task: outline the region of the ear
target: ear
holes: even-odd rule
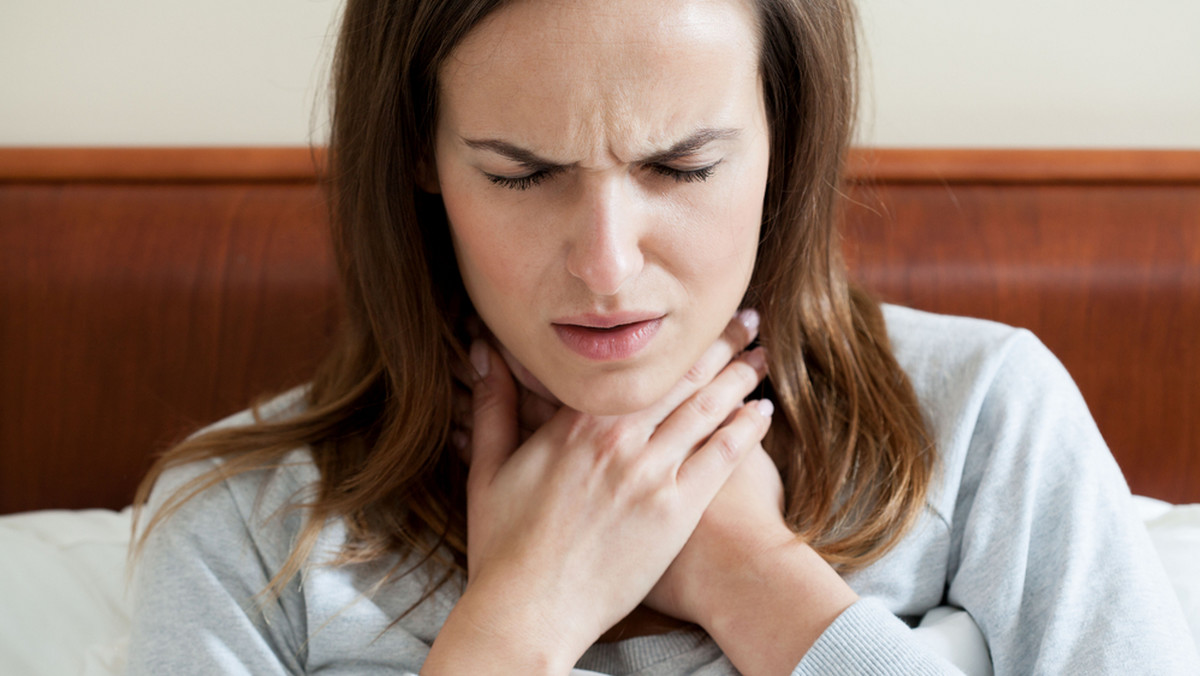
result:
[[[431,194],[440,194],[440,185],[437,174],[436,161],[430,155],[418,161],[415,178],[417,186],[424,191]]]

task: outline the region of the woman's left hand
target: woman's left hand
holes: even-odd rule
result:
[[[720,587],[718,578],[727,576],[731,571],[743,569],[750,558],[797,539],[783,520],[784,495],[782,482],[776,466],[764,449],[760,445],[743,459],[709,506],[686,545],[647,597],[646,604],[657,611],[702,625],[705,605],[716,601],[711,597]]]
[[[837,572],[786,525],[783,516],[783,486],[776,466],[761,445],[745,456],[708,507],[693,534],[643,602],[657,611],[698,624],[710,634],[740,673],[749,675],[790,673],[829,625],[858,598]]]

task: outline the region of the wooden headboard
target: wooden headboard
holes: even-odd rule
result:
[[[127,503],[152,454],[204,423],[242,408],[257,395],[303,382],[328,343],[337,319],[337,292],[324,229],[326,214],[308,149],[0,149],[0,513],[42,508],[120,507]],[[1200,348],[1200,152],[1088,151],[859,150],[852,161],[845,248],[853,273],[886,300],[935,311],[991,318],[1034,330],[1075,376],[1134,491],[1177,502],[1200,502]]]

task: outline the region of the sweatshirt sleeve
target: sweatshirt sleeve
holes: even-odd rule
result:
[[[221,483],[188,500],[181,509],[152,530],[134,567],[132,628],[127,673],[132,676],[144,674],[304,674],[304,614],[300,596],[290,593],[273,600],[259,596],[271,579],[269,561],[274,553],[261,551],[228,482]],[[213,462],[202,462],[169,470],[157,483],[143,519],[149,519],[169,496],[191,479],[217,467]]]
[[[953,517],[947,601],[968,611],[987,639],[996,674],[1123,673],[1200,674],[1200,663],[1179,606],[1147,534],[1134,509],[1126,483],[1074,383],[1056,358],[1030,333],[1016,332],[985,393],[970,442]]]
[[[152,531],[133,571],[133,613],[127,671],[130,676],[172,674],[286,675],[312,673],[333,674],[416,674],[427,649],[397,626],[390,631],[386,640],[364,645],[375,633],[345,633],[352,620],[336,621],[354,612],[337,614],[342,608],[310,607],[299,580],[293,580],[277,598],[262,593],[289,554],[303,517],[298,511],[284,509],[306,485],[283,469],[241,474],[200,493]],[[217,466],[214,462],[201,462],[169,470],[156,484],[145,519],[186,482]],[[357,589],[344,584],[332,604],[353,602]]]
[[[1016,330],[995,353],[991,368],[969,388],[950,387],[946,395],[976,402],[965,407],[969,440],[951,520],[951,539],[945,603],[966,610],[986,639],[995,674],[1125,673],[1200,674],[1200,661],[1175,597],[1148,536],[1133,507],[1128,487],[1075,385],[1060,363],[1031,333]],[[851,664],[856,672],[886,674],[960,674],[954,666],[924,648],[911,629],[875,600],[865,597],[846,611],[822,634],[792,675],[843,673]]]
[[[864,598],[845,610],[825,631],[793,671],[791,676],[812,676],[847,673],[934,676],[964,673],[949,662],[928,650],[914,639],[912,630],[875,600]]]

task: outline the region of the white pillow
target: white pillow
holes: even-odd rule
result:
[[[1146,508],[1142,512],[1152,541],[1179,600],[1196,645],[1200,648],[1200,504],[1179,505],[1175,506],[1155,500],[1157,505],[1140,504],[1139,508]],[[1149,499],[1139,498],[1139,502]]]
[[[125,560],[132,516],[129,509],[119,513],[106,510],[42,511],[0,517],[0,597],[3,608],[0,612],[0,673],[33,676],[75,676],[86,672],[90,646],[115,646],[127,633],[130,619],[125,591]],[[123,669],[123,656],[112,671],[95,673],[120,673]],[[95,649],[89,654],[100,655],[102,649]]]

